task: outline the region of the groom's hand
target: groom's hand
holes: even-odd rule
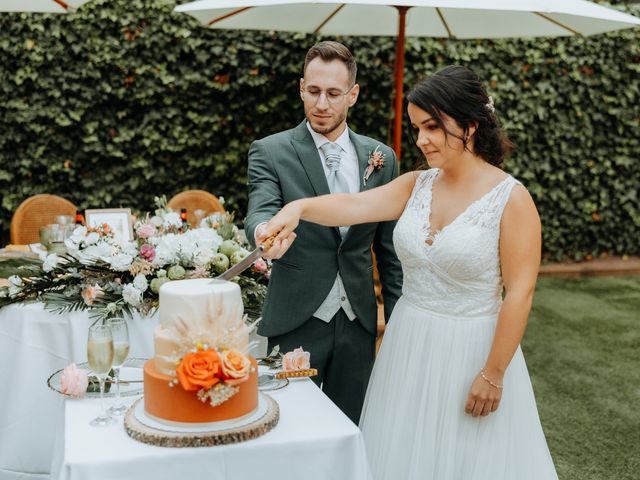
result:
[[[296,234],[292,232],[282,240],[278,238],[274,241],[270,247],[262,253],[262,257],[266,259],[279,259],[284,255],[296,238]],[[255,239],[256,245],[262,244],[270,236],[267,232],[267,223],[257,226],[255,233]]]

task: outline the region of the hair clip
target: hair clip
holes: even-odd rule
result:
[[[492,113],[496,112],[495,111],[495,108],[493,98],[490,96],[488,96],[488,103],[485,104],[485,108]]]

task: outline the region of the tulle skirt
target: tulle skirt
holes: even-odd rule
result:
[[[496,316],[464,318],[435,314],[415,306],[401,297],[396,305],[385,334],[371,377],[360,422],[374,479],[379,480],[537,480],[558,479],[540,423],[530,380],[522,352],[518,349],[505,374],[503,396],[498,410],[486,417],[472,417],[463,411],[471,384],[485,362],[491,346],[496,323]]]

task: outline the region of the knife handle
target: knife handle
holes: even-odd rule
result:
[[[310,369],[295,371],[283,371],[274,374],[275,378],[279,379],[283,378],[300,377],[309,377],[317,375],[317,369],[312,368]]]

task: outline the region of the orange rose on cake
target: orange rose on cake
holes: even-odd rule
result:
[[[245,381],[248,379],[251,367],[251,363],[247,357],[237,350],[233,349],[223,350],[220,354],[221,366],[225,382],[229,385],[236,385]]]
[[[185,354],[182,359],[176,370],[177,377],[183,389],[189,391],[196,391],[202,389],[209,389],[220,382],[222,373],[220,358],[216,351],[211,349],[199,350]]]

